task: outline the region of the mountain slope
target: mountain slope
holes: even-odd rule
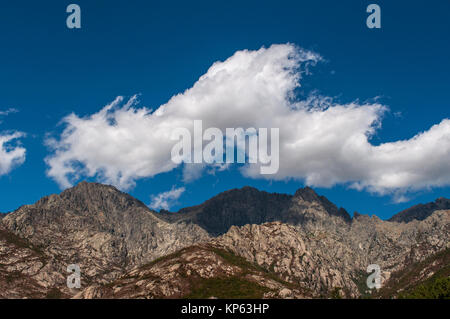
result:
[[[197,224],[209,232],[209,234],[216,236],[225,233],[232,225],[242,226],[246,224],[258,224],[279,219],[282,214],[288,207],[292,196],[283,194],[269,193],[250,187],[244,187],[240,189],[233,189],[219,194],[199,205],[182,209],[176,213],[162,213],[163,218],[188,220]]]
[[[392,274],[390,280],[374,296],[381,298],[443,298],[450,299],[450,249],[447,249],[434,254],[422,261],[413,263],[404,268]]]
[[[56,297],[110,298],[235,297],[301,298],[312,297],[361,297],[369,294],[365,281],[368,275],[365,270],[369,264],[381,265],[383,284],[405,273],[413,265],[419,265],[432,256],[450,248],[450,210],[435,210],[422,220],[414,219],[408,222],[384,221],[374,216],[355,214],[353,220],[346,212],[309,188],[299,189],[294,195],[272,194],[248,187],[224,192],[200,205],[182,210],[178,213],[156,213],[139,201],[113,187],[94,183],[82,183],[57,195],[50,195],[31,205],[23,206],[0,219],[0,297],[10,298],[21,297],[33,298]],[[79,264],[82,272],[82,289],[70,289],[66,287],[66,269],[69,264]],[[448,266],[448,261],[437,265],[439,269]],[[390,294],[397,296],[401,288]]]
[[[288,223],[297,224],[303,222],[303,217],[299,210],[292,209],[293,205],[297,205],[300,199],[302,202],[302,209],[315,205],[321,206],[321,209],[329,215],[340,217],[347,221],[351,220],[350,216],[343,208],[339,209],[332,203],[322,196],[318,196],[312,189],[308,187],[300,189],[293,195],[270,193],[250,187],[242,187],[244,188],[230,190],[219,194],[199,205],[182,209],[176,213],[164,212],[160,213],[160,217],[168,221],[184,220],[197,224],[204,229],[212,236],[217,236],[225,233],[233,226],[243,226],[247,224],[261,224],[267,222],[278,221]]]
[[[424,204],[419,204],[404,210],[396,214],[389,219],[390,221],[401,222],[408,222],[414,220],[423,220],[432,214],[435,210],[446,210],[450,209],[450,199],[445,198],[442,197],[435,200],[437,201]]]
[[[365,217],[354,220],[350,226],[343,231],[342,225],[330,223],[312,227],[301,225],[293,226],[281,223],[271,223],[260,225],[247,225],[243,227],[233,227],[228,233],[214,240],[216,244],[230,250],[235,254],[266,269],[272,270],[287,282],[298,283],[314,292],[318,296],[327,296],[336,289],[340,289],[343,296],[350,297],[358,297],[365,293],[365,288],[358,285],[361,278],[367,278],[366,269],[369,264],[380,264],[383,280],[389,279],[391,273],[402,269],[409,264],[421,261],[434,254],[450,247],[450,211],[438,211],[423,221],[417,221],[407,224],[401,224]]]
[[[52,257],[53,268],[60,269],[61,276],[55,279],[54,285],[65,286],[65,270],[68,264],[79,264],[83,270],[85,283],[110,281],[131,267],[142,264],[191,244],[207,240],[209,236],[198,225],[182,222],[170,224],[160,219],[141,202],[111,186],[84,182],[59,194],[45,197],[33,205],[24,206],[4,217],[1,222],[7,230],[41,248],[45,255]]]
[[[241,298],[321,298],[338,297],[355,298],[367,294],[365,283],[368,275],[365,271],[369,264],[375,263],[380,265],[384,285],[389,286],[391,274],[401,274],[415,264],[422,262],[431,256],[449,248],[448,238],[450,211],[439,211],[423,221],[416,221],[408,226],[364,217],[351,226],[344,235],[327,227],[311,234],[301,227],[275,222],[258,225],[234,226],[225,234],[212,240],[207,244],[191,246],[141,267],[136,268],[120,278],[106,285],[95,285],[88,287],[78,294],[76,298],[194,298],[198,297]],[[361,227],[369,228],[376,227],[375,234],[359,238]],[[434,266],[436,270],[449,265],[448,261]]]
[[[47,257],[38,249],[25,240],[20,238],[3,228],[0,223],[0,298],[44,298],[47,294],[47,289],[40,282],[39,275],[41,271],[47,265]]]
[[[135,269],[111,283],[106,285],[96,285],[87,288],[75,296],[75,298],[172,298],[262,298],[287,297],[304,298],[309,296],[309,292],[295,285],[282,281],[273,273],[265,270],[223,249],[218,248],[211,244],[203,244],[188,247],[151,263]]]

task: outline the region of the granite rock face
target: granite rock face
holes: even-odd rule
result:
[[[366,270],[369,265],[376,264],[381,268],[382,285],[388,281],[391,273],[401,270],[408,265],[421,261],[443,250],[450,248],[450,211],[437,211],[425,220],[402,224],[380,220],[375,218],[357,218],[349,225],[334,223],[320,223],[318,227],[310,224],[294,226],[277,222],[258,225],[248,225],[241,227],[232,227],[228,233],[214,240],[216,244],[268,270],[275,272],[285,281],[312,290],[314,297],[325,297],[337,291],[343,297],[353,298],[362,296],[367,288],[365,281],[368,276]]]
[[[358,297],[368,294],[366,283],[368,264],[380,265],[383,284],[388,284],[392,274],[399,279],[402,271],[450,248],[450,210],[435,210],[406,221],[383,221],[376,217],[356,214],[352,219],[349,214],[309,188],[300,189],[293,195],[271,194],[249,187],[224,192],[197,206],[183,209],[177,213],[151,211],[145,204],[111,186],[83,182],[57,195],[46,196],[33,205],[24,206],[0,218],[0,297],[5,298],[110,298],[251,297],[263,298]],[[80,289],[66,288],[67,268],[69,264],[79,264],[82,273]],[[442,207],[430,205],[428,210]],[[214,287],[229,287],[222,291]]]

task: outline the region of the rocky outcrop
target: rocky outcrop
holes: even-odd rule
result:
[[[368,264],[378,264],[381,268],[383,282],[387,282],[392,272],[398,271],[410,264],[421,261],[434,254],[450,247],[450,211],[437,211],[425,220],[404,224],[400,224],[363,216],[356,219],[349,225],[343,228],[344,224],[334,223],[325,224],[319,222],[319,226],[313,227],[309,224],[293,226],[277,222],[260,225],[247,225],[243,227],[232,227],[228,233],[214,240],[216,244],[251,262],[276,273],[285,281],[296,284],[313,291],[316,297],[328,296],[334,291],[339,291],[343,297],[358,297],[364,294],[367,288],[365,281],[368,275],[366,271]]]

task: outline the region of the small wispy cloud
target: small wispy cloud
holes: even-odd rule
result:
[[[19,112],[19,110],[15,108],[9,108],[5,110],[0,110],[0,116],[6,116],[10,114]]]
[[[0,132],[0,176],[8,174],[11,170],[20,165],[24,163],[26,156],[26,149],[22,147],[20,142],[20,138],[25,137],[24,133],[16,131],[7,131],[5,132]],[[2,122],[2,117],[8,116],[10,114],[19,112],[19,110],[15,108],[9,108],[5,110],[0,110],[0,125]]]
[[[394,194],[392,201],[394,204],[398,204],[405,203],[410,201],[410,198],[406,196],[405,195],[400,193],[401,194]]]
[[[184,193],[185,189],[184,187],[177,188],[173,187],[171,190],[154,195],[151,196],[151,202],[149,205],[149,207],[155,210],[162,209],[168,210],[170,207],[174,205],[179,197]]]
[[[8,116],[10,114],[19,112],[19,110],[15,108],[9,108],[5,110],[0,110],[0,125],[3,122],[1,118],[1,117],[6,116]]]

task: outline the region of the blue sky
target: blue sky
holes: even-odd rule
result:
[[[72,112],[81,117],[95,113],[120,95],[127,97],[139,94],[140,104],[154,109],[167,102],[171,97],[188,89],[204,74],[215,61],[224,61],[240,49],[256,50],[276,44],[290,43],[321,55],[324,60],[311,69],[311,74],[302,78],[302,87],[295,92],[300,96],[314,92],[335,98],[340,103],[376,100],[389,108],[382,118],[382,126],[369,141],[374,145],[408,139],[450,117],[448,94],[450,87],[450,44],[448,40],[450,3],[445,1],[255,1],[184,1],[169,3],[161,1],[97,1],[51,1],[5,2],[0,5],[0,112],[15,108],[18,112],[0,116],[0,132],[17,131],[27,133],[19,142],[26,150],[26,162],[0,177],[0,211],[11,211],[23,204],[31,204],[43,196],[61,191],[60,186],[45,174],[49,166],[43,161],[51,152],[44,142],[50,136],[58,137],[66,125],[60,121]],[[202,176],[193,182],[183,183],[181,167],[167,172],[136,180],[136,185],[126,191],[148,204],[151,196],[179,187],[186,188],[171,209],[197,204],[224,190],[249,185],[272,192],[293,193],[305,183],[300,179],[274,181],[244,177],[236,168]],[[351,189],[345,183],[330,187],[315,187],[318,192],[349,211],[374,214],[386,219],[396,212],[417,203],[431,201],[441,196],[449,197],[450,186],[424,188],[407,195],[408,201],[396,204],[391,193],[383,195]],[[79,4],[82,11],[82,30],[71,30],[65,27],[66,6],[73,2]],[[381,6],[382,28],[378,30],[366,28],[366,6],[373,2]]]

